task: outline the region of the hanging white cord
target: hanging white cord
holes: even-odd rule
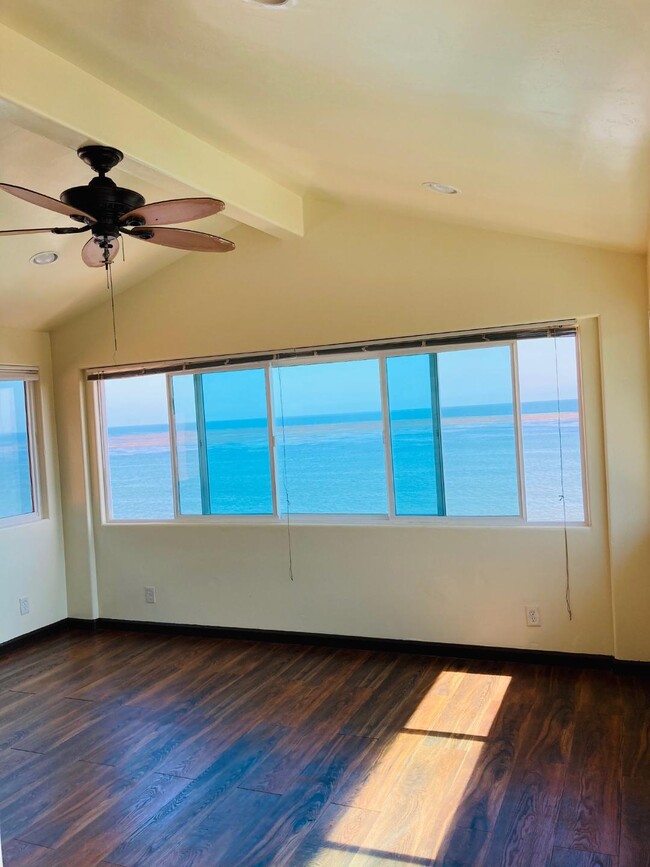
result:
[[[282,366],[276,368],[278,375],[278,380],[282,429],[282,446],[283,462],[282,475],[285,504],[288,550],[289,564],[288,562],[290,580],[294,582],[292,547],[290,513],[290,499],[287,480],[287,460],[285,419],[284,410],[282,382]]]
[[[556,384],[557,416],[559,447],[561,500],[563,515],[564,544],[566,581],[565,590],[565,599],[568,616],[570,621],[572,620],[572,614],[570,586],[570,572],[568,542],[567,517],[564,472],[563,439],[562,431],[560,393],[559,370],[557,343],[557,337],[554,338]]]

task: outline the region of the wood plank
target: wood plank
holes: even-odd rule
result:
[[[263,864],[271,862],[251,858],[252,833],[259,833],[260,826],[267,826],[271,807],[280,800],[280,796],[235,787],[216,808],[205,812],[198,822],[191,823],[184,833],[166,841],[166,845],[156,853],[155,864],[161,867],[199,867],[204,864],[213,867],[230,867],[237,864]]]
[[[19,833],[20,838],[28,842],[48,848],[59,848],[81,832],[97,816],[113,804],[128,798],[130,792],[134,787],[135,781],[111,767],[96,767],[89,776],[77,778],[77,783],[73,789],[65,792],[57,793],[57,797],[44,805],[29,819],[23,820]]]
[[[511,867],[548,867],[554,844],[554,832],[563,786],[566,769],[562,764],[550,764],[542,768],[516,768],[511,777],[509,786],[490,837],[488,850],[481,863],[481,867],[495,867],[502,864]]]
[[[437,852],[436,867],[473,867],[482,863],[489,843],[488,834],[482,830],[454,827],[450,831]]]
[[[46,857],[51,856],[53,851],[37,846],[15,839],[3,839],[2,844],[2,850],[5,867],[36,867],[36,865],[43,865],[47,864]]]
[[[580,674],[577,686],[578,695],[577,702],[577,711],[597,712],[609,716],[621,716],[624,711],[624,688],[621,677],[618,673],[604,670],[599,672],[599,677],[594,677],[594,671],[585,669]]]
[[[93,786],[93,782],[97,777],[98,769],[90,764],[79,762],[72,763],[55,755],[51,758],[47,756],[39,756],[40,761],[31,763],[20,773],[15,775],[13,788],[3,786],[0,790],[0,827],[3,833],[11,837],[23,838],[23,831],[40,817],[47,815],[49,810],[54,810],[59,802],[74,796],[75,792],[85,785]]]
[[[80,804],[78,812],[67,827],[61,841],[45,861],[52,867],[88,867],[96,864],[146,822],[161,808],[176,797],[188,783],[179,778],[154,774],[141,781],[137,785],[127,788],[116,797],[107,797],[90,810],[85,810]],[[30,835],[29,828],[24,834],[27,839]]]
[[[484,737],[488,735],[510,684],[509,676],[468,671],[446,671],[439,673],[429,690],[417,705],[404,725],[405,729],[434,733],[438,732],[470,737]],[[449,689],[445,691],[443,684],[448,678],[451,682]]]
[[[381,689],[376,689],[370,697],[341,729],[342,734],[377,738],[389,732],[398,731],[405,725],[420,702],[434,684],[440,673],[440,664],[426,657],[403,657],[382,683]]]
[[[361,851],[371,829],[379,814],[375,812],[330,803],[325,808],[310,830],[302,839],[299,845],[287,856],[278,856],[276,860],[278,867],[292,867],[292,865],[310,865],[310,867],[349,867],[354,856]]]
[[[157,812],[137,831],[110,853],[106,860],[122,865],[139,864],[142,860],[158,858],[158,854],[168,848],[177,835],[185,833],[190,824],[202,818],[204,814],[233,788],[242,782],[252,767],[264,757],[286,730],[279,727],[260,724],[256,729],[240,738],[232,747],[228,749],[201,775],[187,784],[177,796]]]
[[[455,811],[453,818],[453,829],[465,829],[487,832],[492,830],[509,785],[511,775],[514,764],[515,745],[510,739],[495,739],[478,746],[477,754],[468,758],[469,769],[469,777],[466,782],[461,801]]]
[[[623,778],[622,785],[621,826],[619,858],[619,867],[650,867],[650,778],[646,777],[642,779],[636,778]]]
[[[200,821],[193,817],[180,840],[170,841],[157,853],[157,863],[166,867],[173,865],[229,865],[249,863],[269,863],[269,858],[292,859],[294,849],[324,808],[346,768],[354,759],[359,748],[358,739],[337,736],[322,747],[303,771],[294,787],[282,797],[245,788],[247,781],[227,795],[222,802],[199,817]],[[119,858],[120,865],[124,856],[118,852],[110,856]],[[277,855],[271,854],[277,848]]]
[[[552,858],[549,867],[615,867],[615,861],[611,855],[604,855],[577,850],[571,850],[557,847],[554,848]]]
[[[65,698],[60,703],[46,713],[41,714],[28,731],[15,741],[13,746],[18,749],[44,753],[55,749],[90,726],[102,719],[105,710],[91,702],[81,701]]]
[[[379,817],[372,827],[363,848],[375,852],[389,853],[394,860],[434,866],[438,852],[443,844],[448,828],[462,797],[473,762],[480,755],[482,744],[474,742],[459,745],[454,740],[452,746],[447,738],[419,737],[408,762],[403,765],[403,772],[396,780],[389,795],[382,803]],[[367,854],[362,850],[352,861],[353,867],[361,867]]]
[[[245,788],[258,791],[280,795],[285,794],[295,782],[307,765],[317,757],[325,745],[333,737],[328,727],[321,727],[320,730],[312,729],[289,730],[285,736],[281,738],[265,759],[246,777]]]
[[[623,718],[625,722],[623,738],[622,775],[647,780],[650,776],[650,704],[642,708],[632,707],[627,709]]]
[[[556,846],[569,849],[580,849],[612,855],[617,855],[620,823],[620,783],[623,727],[621,716],[608,716],[581,711],[577,714],[574,741],[565,781],[558,822]]]

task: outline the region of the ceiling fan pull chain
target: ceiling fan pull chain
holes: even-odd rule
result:
[[[106,261],[105,264],[107,285],[107,289],[110,293],[111,304],[112,326],[114,348],[113,353],[113,359],[115,362],[118,348],[116,328],[115,305],[114,291],[112,273],[112,266],[110,262]]]

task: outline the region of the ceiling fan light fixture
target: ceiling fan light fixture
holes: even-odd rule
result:
[[[35,265],[46,265],[53,264],[58,258],[58,254],[53,251],[42,251],[31,256],[29,261]]]
[[[427,190],[441,194],[448,195],[453,195],[460,194],[460,190],[457,188],[450,185],[439,182],[429,181],[431,182],[425,182],[421,185]]]
[[[248,2],[252,2],[259,5],[270,7],[287,7],[294,4],[294,0],[248,0]]]

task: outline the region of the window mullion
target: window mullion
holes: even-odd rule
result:
[[[197,373],[193,376],[197,433],[197,444],[199,468],[202,514],[207,515],[211,514],[211,504],[207,436],[202,375]]]
[[[385,458],[385,465],[387,492],[388,516],[391,518],[395,517],[395,498],[393,472],[392,445],[390,427],[390,415],[387,380],[386,363],[386,358],[382,356],[379,360],[382,415],[383,439]]]
[[[34,389],[34,381],[24,380],[25,404],[28,455],[31,491],[32,513],[36,515],[41,515],[41,496],[40,487],[38,453],[36,435],[36,413]]]
[[[446,516],[446,503],[444,473],[444,463],[442,433],[442,423],[440,403],[440,395],[438,365],[438,358],[436,353],[430,353],[429,358],[429,363],[431,398],[433,433],[433,440],[436,486],[437,516]]]
[[[172,482],[172,490],[174,517],[178,518],[180,514],[180,496],[179,483],[178,460],[178,453],[175,411],[173,396],[173,391],[172,374],[166,374],[166,384],[168,415],[168,423],[170,442],[171,468]]]
[[[111,475],[107,412],[106,407],[105,382],[101,381],[96,383],[97,389],[96,405],[98,410],[99,420],[99,435],[101,439],[101,451],[104,497],[104,510],[107,520],[113,520],[113,514],[112,479]]]
[[[581,490],[583,509],[583,519],[585,523],[590,523],[590,502],[588,484],[588,479],[587,460],[583,385],[582,372],[581,347],[581,334],[578,328],[575,338],[575,356],[579,427],[579,437],[580,459],[581,479],[582,483]]]
[[[517,345],[515,341],[511,345],[511,364],[513,399],[514,428],[515,432],[519,500],[519,513],[523,520],[527,522],[527,510],[525,480],[524,455],[522,425],[520,390]]]
[[[276,453],[275,445],[276,441],[275,428],[275,421],[273,405],[273,393],[272,386],[271,363],[264,364],[265,372],[266,398],[267,406],[267,429],[269,444],[269,450],[271,477],[272,499],[273,517],[279,518],[278,497],[278,479]]]

